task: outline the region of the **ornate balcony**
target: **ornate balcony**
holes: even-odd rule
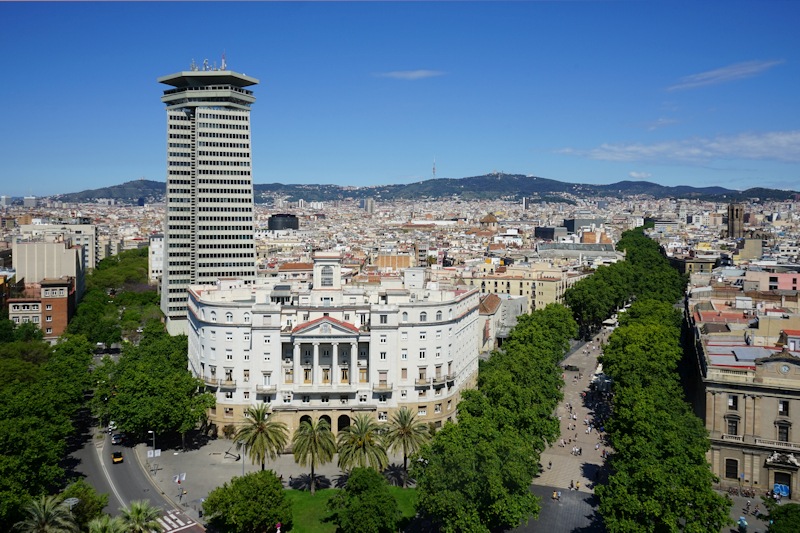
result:
[[[436,386],[443,386],[446,382],[447,375],[440,375],[439,376],[435,376],[433,379],[433,385]]]
[[[767,439],[755,438],[755,444],[760,446],[764,446],[772,448],[777,448],[785,450],[791,450],[796,452],[800,451],[800,443],[789,442]]]
[[[256,387],[256,392],[259,393],[275,393],[277,390],[277,385],[269,385],[257,384]]]
[[[431,380],[427,378],[419,378],[415,380],[415,386],[420,387],[430,387],[431,384]]]
[[[202,379],[206,386],[213,387],[218,387],[219,379],[214,375],[210,375],[212,376],[203,376]]]
[[[743,442],[743,436],[739,435],[723,434],[720,436],[721,440],[737,442]]]

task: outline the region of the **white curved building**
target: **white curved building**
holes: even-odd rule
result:
[[[402,406],[408,406],[421,420],[439,425],[454,417],[461,390],[475,386],[483,329],[479,321],[479,290],[443,290],[427,281],[425,268],[406,269],[401,279],[363,286],[343,285],[339,254],[317,253],[314,258],[312,281],[261,280],[254,285],[236,279],[220,280],[216,285],[197,285],[189,287],[189,369],[217,394],[217,405],[209,415],[218,428],[241,422],[246,408],[261,401],[270,404],[276,418],[285,422],[293,432],[303,417],[328,418],[334,433],[347,426],[355,412],[370,412],[381,422]]]

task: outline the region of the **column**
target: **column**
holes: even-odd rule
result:
[[[706,393],[706,424],[708,429],[710,430],[711,436],[713,439],[715,437],[716,425],[716,407],[715,403],[717,394],[716,391],[710,391]],[[711,420],[710,428],[708,428],[708,420]]]
[[[299,340],[294,342],[293,365],[293,384],[296,385],[301,382],[301,368],[300,364],[301,352],[301,346]]]
[[[312,384],[317,385],[321,382],[321,374],[319,366],[319,342],[313,342],[313,354],[311,374],[311,380]]]
[[[336,386],[340,383],[339,366],[339,361],[338,342],[332,343],[331,374],[331,382],[332,386]]]
[[[357,374],[358,372],[357,362],[358,352],[358,342],[351,342],[350,365],[350,384],[355,386],[358,382]]]

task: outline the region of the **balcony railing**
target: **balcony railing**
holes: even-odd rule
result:
[[[203,380],[205,384],[206,385],[212,387],[217,387],[219,382],[219,379],[215,376],[211,375],[213,376],[203,376]]]
[[[448,374],[446,377],[446,381],[449,382],[454,382],[456,378],[456,374],[452,373],[453,374]]]
[[[277,391],[277,385],[271,385],[257,384],[256,387],[256,392],[261,393],[273,393]]]
[[[731,441],[738,442],[743,442],[743,436],[739,435],[726,434],[722,434],[721,436],[721,440]]]
[[[417,378],[415,381],[415,385],[423,387],[430,386],[431,382],[431,380],[427,378]]]
[[[384,381],[380,381],[376,383],[373,383],[372,390],[377,392],[384,391],[391,391],[393,388],[393,384],[390,382]]]
[[[236,380],[230,379],[221,379],[220,378],[219,383],[220,388],[228,389],[235,388],[236,388]]]
[[[435,386],[440,385],[444,385],[446,381],[447,376],[445,375],[438,375],[440,376],[435,376],[433,379],[433,385]]]
[[[800,443],[787,442],[783,441],[779,441],[768,439],[755,438],[756,445],[767,446],[773,448],[778,448],[790,450],[800,451]]]

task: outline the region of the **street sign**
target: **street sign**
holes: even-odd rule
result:
[[[155,450],[154,451],[154,456],[156,457],[160,457],[161,453],[161,449],[157,449]]]
[[[154,456],[154,451],[152,450],[147,450],[147,457],[149,458],[153,458]]]

